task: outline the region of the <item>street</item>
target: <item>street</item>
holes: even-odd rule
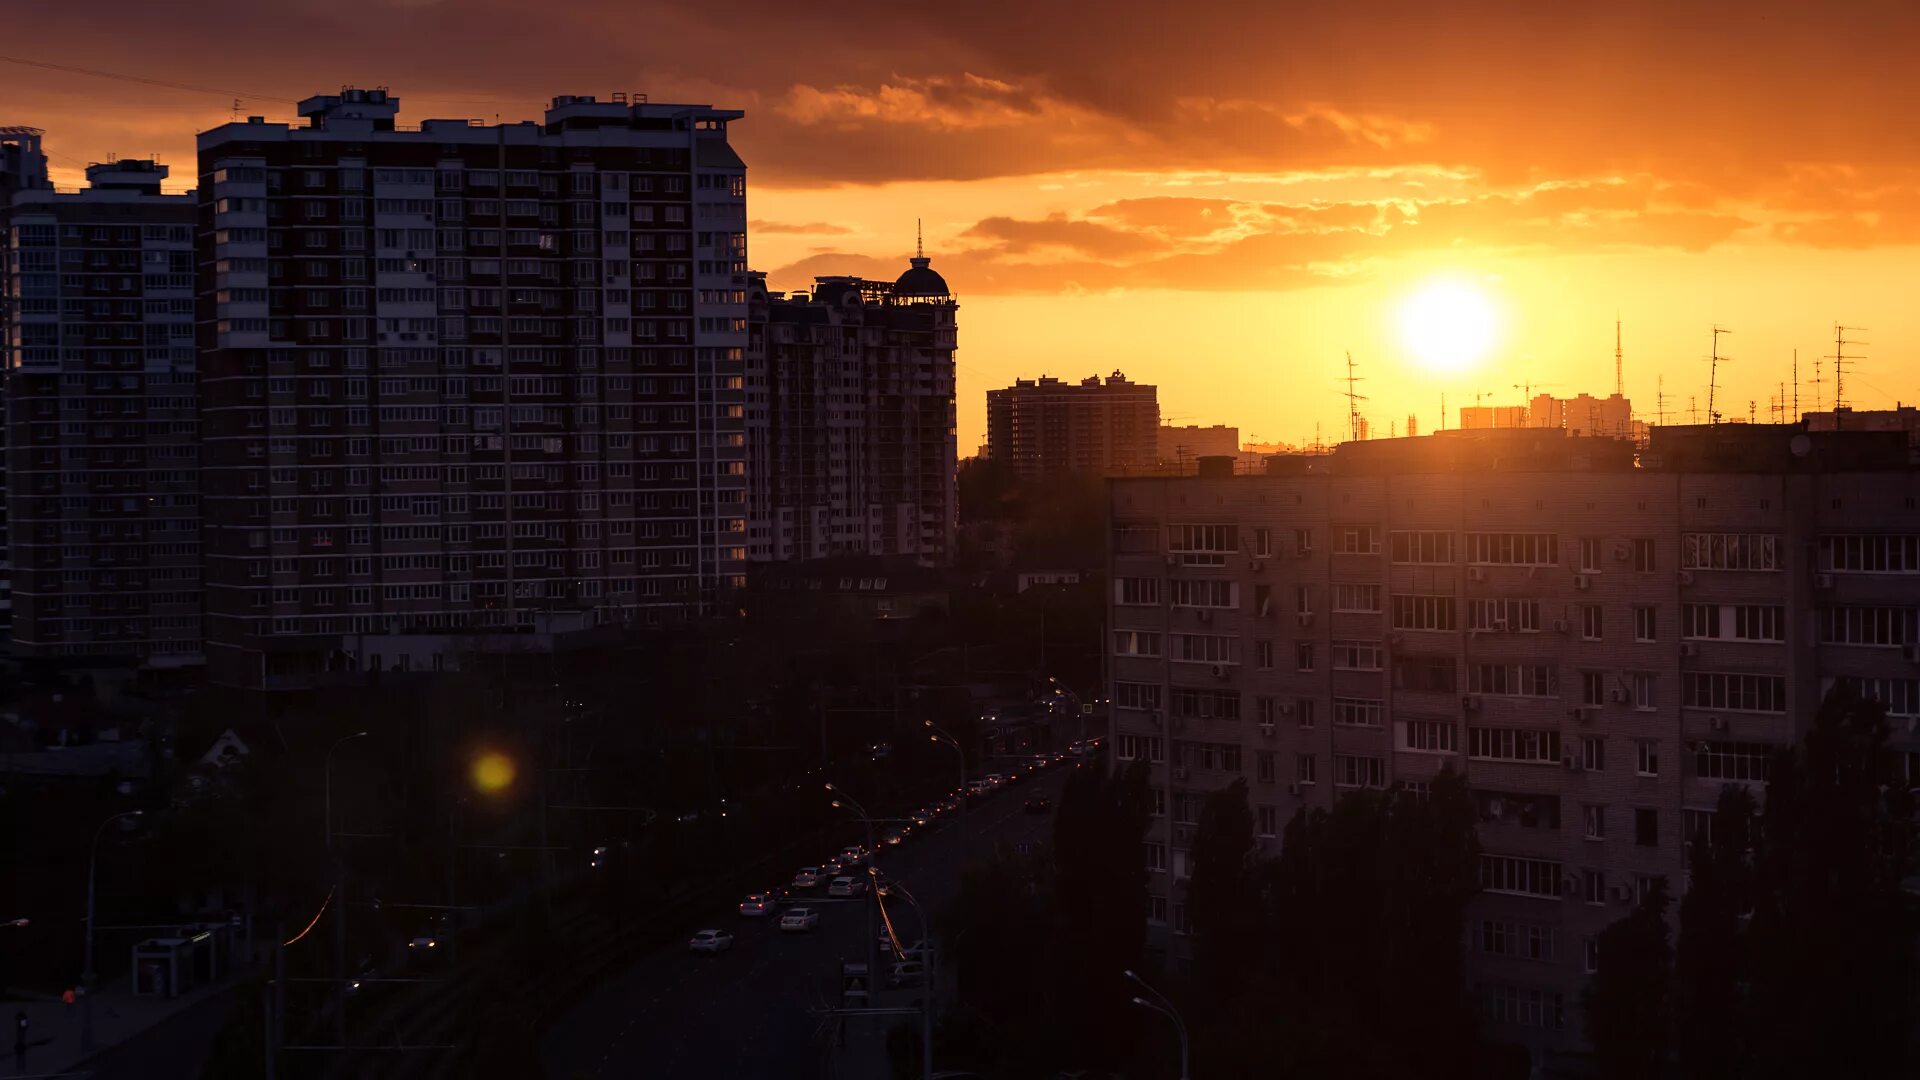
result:
[[[712,956],[689,954],[684,940],[662,947],[586,996],[548,1029],[541,1042],[541,1058],[553,1080],[578,1080],[585,1077],[641,1077],[647,1080],[790,1078],[809,1075],[836,1075],[858,1080],[885,1080],[885,1029],[907,1017],[858,1017],[847,1021],[846,1048],[834,1051],[817,1010],[838,1002],[841,961],[867,961],[866,920],[862,902],[827,900],[824,885],[806,904],[821,912],[820,925],[810,933],[780,933],[776,917],[743,918],[731,907],[715,911],[704,925],[732,931],[737,938],[731,951]],[[1044,794],[1057,803],[1070,763],[991,795],[939,829],[919,832],[905,844],[880,854],[876,865],[915,896],[934,918],[955,895],[963,867],[990,854],[995,845],[1049,840],[1052,814],[1026,814],[1021,806],[1029,795]],[[886,907],[903,942],[925,936],[905,899],[892,896]],[[884,995],[875,1004],[903,1004],[915,994]]]

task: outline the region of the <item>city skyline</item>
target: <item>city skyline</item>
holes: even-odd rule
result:
[[[556,19],[490,3],[383,4],[378,24],[304,10],[338,44],[301,53],[235,48],[218,71],[189,65],[195,49],[158,15],[109,3],[138,51],[90,40],[102,11],[22,13],[35,61],[176,84],[161,87],[8,62],[9,121],[48,128],[56,182],[73,184],[85,160],[152,153],[181,166],[191,135],[240,115],[284,116],[312,86],[387,82],[425,116],[530,117],[551,92],[631,90],[746,109],[741,155],[752,163],[754,262],[775,289],[804,287],[816,273],[891,277],[912,250],[915,221],[924,217],[928,250],[969,310],[969,340],[959,356],[959,445],[984,441],[984,391],[1020,378],[1119,368],[1161,386],[1167,416],[1238,425],[1248,439],[1300,441],[1344,430],[1343,352],[1355,352],[1376,431],[1414,412],[1426,431],[1476,396],[1512,404],[1525,383],[1567,394],[1610,390],[1613,319],[1625,320],[1625,392],[1649,418],[1664,388],[1670,419],[1706,405],[1710,326],[1730,326],[1720,412],[1764,420],[1800,349],[1801,411],[1832,400],[1832,370],[1815,390],[1813,359],[1832,350],[1833,321],[1872,327],[1846,397],[1862,409],[1920,397],[1901,377],[1920,328],[1897,292],[1918,221],[1908,209],[1918,149],[1897,119],[1895,97],[1865,93],[1914,38],[1914,15],[1867,6],[1817,16],[1778,6],[1741,21],[1653,22],[1634,4],[1585,21],[1561,13],[1511,21],[1492,3],[1437,19],[1278,10],[1224,21],[1199,13],[1188,32],[1163,35],[1139,11],[1115,10],[1097,35],[1070,34],[1056,13],[984,11],[966,23],[908,11],[876,19],[871,39],[849,44],[806,15],[772,7],[746,15],[764,29],[697,74],[686,59],[731,31],[715,15],[590,8]],[[1465,372],[1437,372],[1418,363],[1403,342],[1396,313],[1433,280],[1469,281],[1486,294],[1498,322],[1487,356]],[[234,10],[233,41],[271,43],[289,16]],[[528,43],[565,44],[566,72],[527,62]],[[661,17],[671,34],[583,36],[582,26],[639,27]],[[415,33],[433,33],[446,49],[415,50]],[[1069,42],[1041,57],[1036,41]]]

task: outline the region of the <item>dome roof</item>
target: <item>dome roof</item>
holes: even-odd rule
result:
[[[912,266],[896,280],[892,293],[893,297],[946,297],[952,295],[942,275],[930,268],[930,258],[919,256],[910,260]]]

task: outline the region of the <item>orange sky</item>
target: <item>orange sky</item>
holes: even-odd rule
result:
[[[0,62],[0,121],[45,127],[61,183],[106,154],[161,154],[190,183],[193,132],[241,112],[287,118],[297,97],[347,84],[392,86],[407,117],[530,117],[552,93],[627,90],[748,109],[735,140],[750,166],[751,261],[789,289],[817,273],[895,274],[911,249],[914,218],[925,217],[929,252],[962,299],[960,441],[965,454],[982,441],[984,392],[1022,374],[1076,377],[1118,369],[1160,385],[1163,414],[1295,442],[1344,431],[1343,352],[1355,353],[1376,431],[1416,414],[1423,431],[1475,395],[1517,402],[1524,381],[1565,393],[1611,390],[1613,318],[1625,320],[1626,390],[1650,419],[1662,379],[1672,418],[1705,406],[1710,326],[1729,326],[1718,408],[1763,419],[1800,348],[1803,409],[1834,391],[1812,381],[1836,320],[1871,327],[1846,397],[1860,408],[1920,399],[1920,307],[1909,298],[1920,242],[1920,5],[1902,2],[1705,4],[1484,2],[1035,4],[1032,0],[837,8],[746,0],[716,7],[589,0],[554,5],[505,0],[203,0],[193,2],[8,0],[3,55],[192,85],[183,90]],[[1436,373],[1408,354],[1394,315],[1409,293],[1436,277],[1474,282],[1493,302],[1501,325],[1489,355],[1463,372]]]

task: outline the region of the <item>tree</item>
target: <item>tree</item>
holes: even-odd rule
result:
[[[1762,1077],[1911,1075],[1906,1065],[1908,1033],[1914,1014],[1915,909],[1901,882],[1915,871],[1914,802],[1886,747],[1885,707],[1841,683],[1828,695],[1802,746],[1780,753],[1770,765],[1766,806],[1756,847],[1754,913],[1750,928],[1754,1073]]]
[[[1206,796],[1191,847],[1193,867],[1187,902],[1194,943],[1194,983],[1203,1007],[1210,1010],[1239,996],[1251,975],[1258,952],[1262,925],[1259,896],[1252,861],[1255,849],[1254,828],[1245,779],[1240,779]]]
[[[1111,1067],[1125,1060],[1133,1041],[1121,1033],[1135,1030],[1131,989],[1121,973],[1139,966],[1143,952],[1147,906],[1145,864],[1142,845],[1149,819],[1148,771],[1146,761],[1137,761],[1124,772],[1110,777],[1095,769],[1075,770],[1065,786],[1055,815],[1053,851],[1054,937],[1058,952],[1054,991],[1067,1044],[1076,1050],[1084,1067]]]
[[[1675,968],[1675,1027],[1680,1060],[1686,1075],[1694,1080],[1733,1080],[1746,1074],[1744,986],[1747,980],[1743,916],[1753,908],[1753,887],[1751,859],[1756,803],[1746,786],[1730,785],[1723,788],[1706,834],[1689,840],[1689,886],[1680,903]]]
[[[1665,878],[1656,878],[1652,886],[1631,913],[1606,928],[1598,937],[1598,968],[1583,998],[1588,1032],[1603,1080],[1639,1080],[1658,1077],[1666,1071],[1669,1049],[1669,1006],[1672,989],[1672,953],[1665,913],[1670,901]]]

